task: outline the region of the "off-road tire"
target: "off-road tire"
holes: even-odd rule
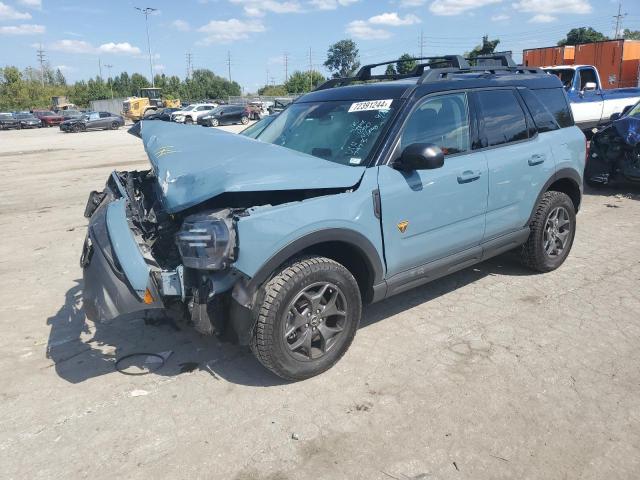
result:
[[[250,345],[252,351],[260,363],[277,375],[286,380],[302,380],[320,374],[335,365],[348,349],[356,333],[362,313],[362,306],[359,288],[354,277],[344,266],[333,260],[323,257],[301,257],[282,267],[271,279],[264,283],[258,292],[254,308],[254,314],[257,319]],[[284,334],[285,311],[295,295],[308,286],[321,281],[327,281],[337,286],[344,295],[347,303],[345,326],[340,337],[332,348],[318,358],[301,360],[292,355],[286,341]]]
[[[539,272],[549,272],[556,269],[562,265],[570,251],[575,237],[576,227],[576,218],[575,209],[572,201],[565,193],[554,191],[547,191],[543,195],[536,208],[536,210],[530,225],[530,234],[526,243],[522,246],[521,253],[521,261],[527,267]],[[547,220],[549,216],[556,207],[562,207],[569,213],[570,230],[566,244],[561,254],[556,257],[551,257],[544,251],[544,231]]]

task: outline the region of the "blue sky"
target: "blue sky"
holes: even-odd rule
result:
[[[113,74],[123,71],[149,74],[144,16],[133,7],[153,7],[159,10],[149,17],[154,68],[158,72],[186,76],[186,52],[193,53],[193,68],[207,68],[227,77],[227,53],[231,54],[231,76],[248,91],[254,91],[271,77],[276,83],[282,82],[285,74],[284,55],[288,53],[288,72],[308,68],[311,48],[311,63],[322,71],[327,49],[330,44],[343,38],[351,38],[357,42],[363,62],[376,62],[395,58],[404,52],[416,54],[420,51],[420,31],[424,31],[424,54],[463,53],[479,43],[483,33],[502,40],[499,48],[514,50],[519,61],[522,49],[555,44],[572,27],[589,25],[609,35],[613,35],[618,3],[611,0],[179,0],[0,0],[0,65],[37,66],[36,50],[41,43],[51,66],[61,68],[70,81],[98,75],[98,61],[110,65]],[[640,0],[626,0],[623,4],[623,27],[640,30]],[[103,67],[103,76],[109,71]]]

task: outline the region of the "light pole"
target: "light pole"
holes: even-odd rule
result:
[[[148,16],[158,9],[150,7],[141,8],[139,7],[133,7],[142,13],[145,17],[146,30],[147,38],[148,50],[150,69],[150,73],[151,77],[152,87],[155,87],[152,59],[150,45],[150,41],[148,25]]]
[[[105,64],[104,67],[108,69],[109,73],[108,81],[109,81],[111,93],[111,97],[112,99],[114,98],[113,89],[113,82],[111,74],[111,70],[113,66],[114,65],[109,64]]]

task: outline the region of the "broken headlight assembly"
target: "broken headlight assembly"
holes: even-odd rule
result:
[[[236,237],[232,219],[228,210],[196,214],[185,218],[182,227],[176,235],[176,242],[185,267],[204,270],[221,270],[227,268],[230,262],[235,261],[235,249]]]

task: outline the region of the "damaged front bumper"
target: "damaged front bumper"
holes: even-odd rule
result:
[[[164,308],[158,287],[151,273],[151,268],[142,253],[134,235],[129,226],[125,212],[126,201],[124,197],[116,198],[113,192],[106,190],[103,194],[92,193],[87,206],[90,219],[88,230],[81,257],[81,265],[83,269],[83,304],[87,317],[93,321],[110,320],[116,317],[141,311]]]

